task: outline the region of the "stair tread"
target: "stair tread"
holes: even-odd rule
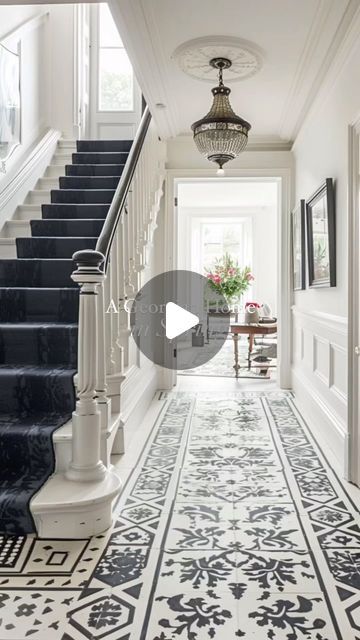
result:
[[[20,370],[27,374],[31,374],[39,376],[44,376],[44,372],[48,375],[56,374],[57,375],[62,372],[71,372],[76,373],[76,368],[70,365],[61,364],[59,365],[54,364],[50,365],[40,364],[33,365],[35,364],[0,364],[0,376],[8,373],[9,375],[14,374]]]
[[[15,239],[20,240],[24,240],[28,241],[35,240],[37,241],[42,240],[46,241],[49,240],[54,240],[59,241],[57,240],[72,241],[78,241],[79,239],[88,240],[97,240],[97,236],[60,236],[19,236]],[[22,259],[21,257],[16,259]],[[50,259],[53,260],[53,258]]]
[[[20,329],[31,329],[54,328],[77,328],[79,323],[61,322],[16,322],[18,323],[12,322],[7,323],[3,322],[0,322],[0,331],[3,331],[9,328]]]
[[[0,424],[8,422],[11,417],[15,421],[25,425],[30,425],[37,424],[41,421],[45,422],[63,420],[63,414],[56,412],[36,412],[23,416],[19,416],[17,413],[13,412],[11,413],[0,413]]]

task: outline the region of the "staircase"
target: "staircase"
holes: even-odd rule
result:
[[[58,177],[62,159],[67,161],[70,148],[65,144],[37,188],[29,194],[27,202],[17,210],[15,218],[5,224],[0,244],[0,271],[0,532],[7,534],[28,534],[36,531],[31,505],[32,500],[55,470],[54,434],[63,425],[70,422],[75,406],[74,376],[77,370],[79,287],[71,278],[74,267],[72,256],[75,252],[95,248],[131,147],[131,141],[83,141],[78,141],[70,162],[65,165],[65,176]]]

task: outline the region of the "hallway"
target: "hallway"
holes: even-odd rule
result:
[[[205,383],[198,379],[198,393],[189,392],[190,378],[181,380],[177,392],[159,392],[151,407],[148,422],[149,436],[138,461],[135,442],[116,466],[123,477],[129,475],[117,507],[114,529],[91,540],[41,540],[30,537],[9,539],[1,554],[0,639],[7,640],[31,637],[49,640],[107,639],[112,640],[196,640],[234,638],[293,640],[308,638],[315,640],[356,640],[359,620],[359,576],[360,542],[359,515],[350,497],[311,438],[294,405],[291,393],[277,391],[274,383],[251,383],[238,385],[238,391],[227,391],[235,388],[235,381],[212,379],[207,393]],[[154,429],[150,430],[154,415],[158,414]],[[216,395],[211,391],[215,383],[219,389]]]

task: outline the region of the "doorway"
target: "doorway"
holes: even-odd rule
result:
[[[178,232],[177,268],[206,275],[222,273],[223,283],[214,286],[227,287],[230,278],[240,279],[247,269],[250,275],[244,293],[232,296],[230,324],[237,322],[244,325],[246,309],[249,304],[259,304],[262,321],[275,324],[277,320],[277,184],[273,181],[218,180],[211,180],[179,183],[177,204]],[[223,346],[216,356],[201,366],[184,371],[180,375],[234,377],[250,379],[276,380],[277,360],[277,335],[275,328],[272,334],[229,334]],[[216,318],[209,314],[207,325],[213,324]],[[235,349],[238,362],[235,370]]]
[[[275,175],[265,170],[229,170],[229,178],[215,178],[212,171],[184,170],[169,170],[167,180],[168,206],[166,210],[165,264],[167,269],[188,269],[200,272],[207,266],[206,261],[212,251],[222,256],[225,248],[233,244],[234,257],[242,265],[251,258],[255,278],[244,299],[255,298],[267,303],[265,307],[272,316],[277,316],[278,339],[277,343],[276,382],[282,389],[291,388],[290,272],[289,213],[291,208],[290,193],[290,171],[278,169]],[[176,372],[164,373],[164,382],[169,388],[176,383]],[[220,241],[211,247],[211,239],[218,239],[220,227],[223,231]],[[271,262],[271,269],[265,268],[267,256]],[[262,211],[263,221],[257,222],[255,211],[259,214],[259,221]],[[232,358],[232,344],[228,348]],[[229,376],[233,374],[231,361]],[[198,197],[199,192],[203,194],[203,199]],[[210,243],[204,242],[205,238],[210,239]],[[195,197],[198,206],[194,207]]]

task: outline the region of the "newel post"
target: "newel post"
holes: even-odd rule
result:
[[[73,258],[78,267],[70,277],[80,285],[78,332],[78,367],[76,408],[72,417],[72,459],[66,474],[67,479],[78,481],[100,481],[106,476],[106,469],[101,460],[100,453],[101,422],[97,404],[96,396],[99,380],[99,351],[105,347],[99,344],[98,321],[98,286],[102,285],[105,276],[100,267],[104,260],[104,256],[100,253],[92,250],[85,250],[74,253]]]

